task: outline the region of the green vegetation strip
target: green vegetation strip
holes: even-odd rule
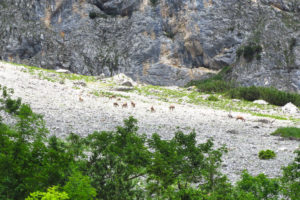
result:
[[[2,61],[1,62],[14,65],[17,66],[21,66],[26,68],[30,74],[36,74],[42,79],[44,79],[52,82],[56,82],[64,79],[73,80],[82,80],[86,82],[95,82],[96,80],[97,79],[93,76],[89,76],[76,74],[71,73],[69,74],[65,73],[61,73],[57,72],[54,70],[41,68],[37,67],[14,63]],[[51,76],[51,74],[55,74],[55,76]]]
[[[273,131],[272,135],[277,135],[285,138],[294,139],[300,140],[300,128],[292,127],[281,127],[283,128],[278,128],[274,133]]]

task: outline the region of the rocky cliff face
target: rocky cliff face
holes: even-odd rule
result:
[[[136,80],[153,84],[166,85],[184,85],[190,80],[204,78],[228,65],[233,66],[229,78],[233,78],[245,85],[256,85],[273,86],[286,90],[300,91],[300,1],[294,0],[145,0],[0,0],[0,59],[34,65],[46,68],[65,68],[78,73],[90,75],[95,75],[103,73],[107,76],[122,72]]]

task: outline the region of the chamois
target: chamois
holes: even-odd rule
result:
[[[169,110],[174,110],[175,108],[174,104],[173,106],[172,104],[169,108]]]
[[[132,101],[131,100],[131,105],[134,109],[135,108],[136,104]]]
[[[151,112],[155,112],[155,110],[153,106],[149,109],[151,109]]]
[[[123,108],[127,108],[128,107],[127,102],[123,104],[122,107]]]
[[[241,116],[237,116],[236,119],[236,120],[240,120],[245,122],[245,118]]]

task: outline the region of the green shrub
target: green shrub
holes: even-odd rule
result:
[[[89,15],[90,18],[93,19],[97,18],[98,16],[96,12],[90,12]]]
[[[58,186],[54,186],[49,188],[48,188],[47,192],[43,192],[37,191],[33,193],[29,194],[31,195],[24,200],[66,200],[70,199],[67,193],[66,192],[62,192],[58,191]]]
[[[200,92],[206,92],[210,93],[221,92],[226,92],[236,87],[236,84],[233,82],[229,81],[225,81],[224,78],[225,75],[230,72],[231,68],[231,67],[227,66],[229,67],[224,67],[219,73],[215,75],[210,78],[204,80],[192,81],[187,84],[186,87],[192,86],[196,86]]]
[[[234,86],[235,85],[231,82],[229,82],[221,80],[210,80],[208,81],[204,81],[197,84],[196,86],[200,92],[207,92],[211,93],[212,92],[225,92],[233,88]]]
[[[285,199],[298,200],[299,200],[300,194],[300,181],[299,183],[300,175],[300,150],[295,151],[295,152],[297,155],[294,161],[287,166],[282,168],[283,172],[283,175],[281,179],[282,191],[283,195],[287,197],[289,197]]]
[[[217,101],[220,100],[216,97],[212,95],[210,95],[207,99],[207,100],[212,101]]]
[[[295,93],[284,92],[274,88],[269,88],[252,86],[250,87],[238,87],[233,89],[228,92],[229,97],[232,98],[244,99],[245,100],[251,101],[259,99],[262,99],[274,105],[282,106],[290,102],[297,106],[300,106],[300,95]]]
[[[78,171],[75,171],[68,179],[68,181],[64,187],[63,188],[64,190],[72,200],[91,200],[95,198],[96,196],[96,189],[91,186],[91,181],[89,177],[87,176],[82,175],[82,173]]]
[[[160,0],[150,0],[151,6],[155,7],[156,6],[158,5],[159,1]]]
[[[261,45],[255,44],[256,43],[251,43],[243,47],[241,47],[237,50],[236,55],[237,53],[237,58],[240,58],[240,56],[243,56],[246,60],[248,62],[252,61],[255,56],[256,56],[257,60],[258,59],[262,58],[260,56],[260,52],[261,54],[262,49]]]
[[[265,160],[272,159],[272,158],[276,157],[276,155],[274,151],[270,150],[261,150],[259,153],[259,158]]]
[[[273,131],[272,135],[276,135],[287,138],[292,139],[300,139],[300,128],[292,127],[280,127],[282,128],[278,128],[274,133]]]
[[[274,200],[279,198],[280,188],[279,182],[277,179],[273,179],[267,178],[264,174],[260,174],[257,176],[252,176],[246,171],[245,170],[241,176],[243,178],[239,181],[237,183],[233,193],[234,194],[232,199],[247,200],[263,200],[272,199]]]

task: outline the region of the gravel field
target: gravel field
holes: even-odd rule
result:
[[[272,123],[264,123],[256,121],[264,118],[242,113],[232,113],[233,116],[241,115],[245,118],[245,122],[228,117],[228,112],[203,106],[184,103],[182,104],[171,104],[175,106],[174,111],[169,110],[170,103],[160,101],[154,98],[139,95],[135,93],[115,92],[123,95],[130,96],[130,99],[122,98],[119,100],[106,97],[98,97],[90,93],[99,87],[96,83],[87,83],[87,86],[80,86],[74,87],[74,81],[66,80],[64,84],[57,82],[52,82],[41,79],[36,75],[25,72],[25,68],[21,66],[16,66],[0,62],[0,84],[14,89],[15,92],[14,97],[21,97],[23,101],[30,104],[35,112],[43,114],[50,132],[59,136],[63,137],[72,132],[85,136],[96,130],[114,130],[116,126],[123,124],[123,119],[133,115],[138,120],[139,132],[150,135],[155,132],[161,135],[163,138],[170,139],[178,129],[184,132],[196,131],[198,142],[203,142],[212,137],[217,148],[225,144],[228,148],[228,153],[223,156],[223,160],[222,171],[226,174],[233,183],[238,180],[242,170],[246,169],[252,174],[264,173],[272,177],[280,175],[281,171],[281,167],[286,165],[294,159],[293,151],[299,148],[300,141],[290,140],[284,140],[279,137],[269,135],[280,126],[299,126],[288,120],[276,120]],[[274,160],[260,160],[258,157],[258,151],[267,149],[275,150],[277,156]],[[121,105],[128,102],[128,107],[123,109]],[[135,109],[130,104],[131,100],[136,103]],[[151,105],[155,109],[155,113],[150,111]],[[114,101],[118,103],[118,108],[113,105]],[[270,121],[274,120],[265,118]],[[108,87],[106,91],[110,91]]]

